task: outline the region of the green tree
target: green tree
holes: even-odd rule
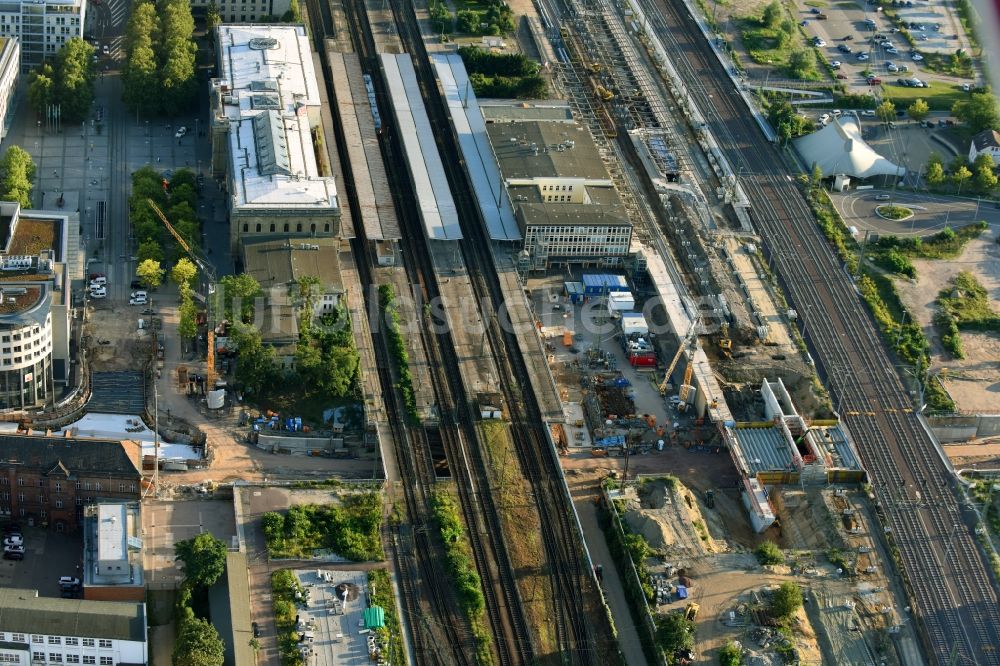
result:
[[[59,51],[56,56],[55,96],[59,104],[62,120],[69,122],[82,122],[88,115],[94,98],[93,82],[94,78],[93,57],[95,49],[91,44],[78,37],[72,37]]]
[[[761,543],[755,550],[755,554],[761,565],[773,565],[780,564],[785,560],[782,552],[778,546],[773,542],[768,540]]]
[[[742,649],[735,643],[731,641],[721,648],[718,656],[720,666],[740,666],[742,659]]]
[[[930,110],[928,104],[923,99],[917,98],[907,109],[907,115],[913,120],[920,122],[924,120],[929,114]]]
[[[220,12],[217,4],[213,1],[207,5],[205,18],[206,28],[209,32],[213,30],[222,22]]]
[[[683,613],[670,613],[661,619],[657,624],[655,636],[657,643],[661,649],[669,655],[672,655],[679,650],[691,649],[694,645],[693,626],[691,622],[685,619]]]
[[[14,145],[8,148],[0,162],[0,190],[3,200],[18,202],[22,208],[31,208],[31,194],[36,171],[36,167],[29,153],[19,146]]]
[[[234,275],[226,275],[219,280],[222,291],[222,296],[226,319],[232,320],[235,316],[233,310],[238,307],[237,313],[241,322],[248,323],[252,320],[255,306],[255,299],[263,294],[260,284],[252,275],[245,273]]]
[[[991,170],[995,169],[996,165],[991,154],[987,152],[978,153],[972,165],[972,169],[975,173],[980,169],[985,168]]]
[[[783,10],[779,0],[774,0],[764,8],[761,18],[761,23],[765,28],[775,29],[779,27],[783,18]]]
[[[892,101],[887,99],[876,107],[876,114],[879,119],[886,123],[892,121],[896,116],[896,109],[895,105]]]
[[[474,10],[466,9],[459,9],[456,15],[456,28],[457,32],[469,34],[478,34],[480,30],[480,26],[481,18],[480,13]]]
[[[185,578],[196,586],[206,588],[214,584],[221,576],[225,570],[227,548],[225,543],[210,533],[204,532],[190,539],[179,541],[174,544],[175,557],[182,562]]]
[[[972,172],[964,165],[960,165],[953,173],[951,177],[953,183],[958,188],[958,192],[960,192],[964,184],[973,176]]]
[[[789,75],[794,78],[803,79],[808,78],[813,71],[815,64],[815,55],[813,51],[808,49],[797,49],[790,53],[788,59],[788,67]]]
[[[787,581],[781,584],[773,594],[770,604],[770,614],[776,618],[783,619],[788,618],[796,612],[803,604],[803,594],[801,589],[797,584]]]
[[[161,264],[164,258],[164,252],[162,246],[155,240],[146,238],[139,243],[137,250],[137,256],[140,263],[147,260],[151,260]]]
[[[155,289],[161,285],[165,272],[161,267],[160,262],[152,259],[145,259],[139,263],[136,269],[137,278],[145,285],[147,289]]]
[[[307,334],[311,326],[317,300],[320,295],[321,280],[316,276],[300,276],[297,281],[298,295],[300,310],[299,316],[300,320],[300,328]]]
[[[50,63],[44,63],[30,74],[28,94],[29,102],[37,115],[41,116],[45,114],[47,107],[55,102],[55,73]]]
[[[1000,128],[1000,108],[996,99],[991,90],[987,89],[983,92],[976,92],[969,95],[968,99],[963,99],[956,101],[952,108],[952,113],[967,125],[974,134],[984,130]]]
[[[297,0],[290,0],[289,9],[282,15],[281,20],[287,23],[298,23],[302,22],[301,11]]]
[[[973,186],[978,194],[985,195],[989,194],[996,188],[998,183],[998,179],[993,169],[986,166],[981,166],[975,169]]]
[[[216,629],[208,622],[202,618],[190,617],[183,620],[180,625],[172,656],[172,666],[223,666],[225,652],[224,645]]]
[[[189,292],[183,292],[179,310],[178,335],[184,339],[193,339],[197,334],[197,319],[198,309]]]
[[[270,389],[270,385],[277,379],[279,373],[273,347],[268,346],[263,344],[259,330],[252,325],[236,322],[230,328],[230,338],[237,350],[237,363],[236,376],[237,380],[248,394],[256,394],[261,391]]]
[[[821,186],[824,175],[822,169],[818,163],[814,164],[811,172],[810,181],[811,185],[814,190],[819,189]]]
[[[946,178],[943,167],[941,163],[928,163],[925,176],[927,183],[931,186],[937,186],[943,183]]]
[[[193,283],[198,273],[198,267],[189,259],[184,257],[179,259],[171,270],[171,279],[179,288],[182,294],[190,291]]]

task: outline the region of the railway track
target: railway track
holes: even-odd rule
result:
[[[431,460],[430,451],[443,447],[457,489],[475,563],[481,579],[489,627],[495,639],[496,656],[501,665],[530,663],[533,658],[531,635],[518,594],[512,566],[502,536],[499,514],[489,493],[490,481],[480,447],[467,445],[478,441],[471,406],[467,404],[458,362],[449,334],[436,333],[428,318],[424,318],[421,339],[431,368],[435,392],[442,419],[438,426],[409,428],[411,443],[426,453],[424,463]],[[403,236],[408,281],[417,288],[424,303],[439,296],[428,248],[423,243],[424,234],[421,221],[412,208],[405,205],[402,193],[410,191],[407,179],[391,169],[388,176],[394,183],[395,202],[405,229]],[[379,66],[374,40],[364,11],[348,2],[345,7],[357,51],[367,71],[377,78]],[[402,164],[398,141],[393,141],[395,127],[387,116],[382,146],[387,164]],[[459,663],[475,663],[476,641],[471,635],[451,638]],[[429,486],[435,479],[426,479],[422,480],[421,504],[426,509]],[[430,522],[426,511],[419,511],[420,525]],[[388,101],[380,91],[381,108],[388,109]],[[454,587],[450,580],[444,579],[444,588]]]
[[[752,217],[786,292],[808,328],[808,344],[844,416],[872,482],[878,511],[890,543],[895,546],[929,657],[939,663],[1000,664],[1000,619],[994,582],[972,533],[974,514],[962,506],[952,477],[912,408],[911,399],[867,309],[857,295],[854,286],[816,226],[811,210],[789,173],[778,149],[765,139],[691,15],[679,0],[649,0],[653,23],[681,76],[691,83],[690,89],[733,167],[739,169],[752,206]]]
[[[561,467],[554,451],[544,433],[540,409],[531,390],[530,379],[514,333],[499,326],[500,312],[504,297],[491,252],[491,244],[465,173],[458,158],[444,160],[450,186],[459,212],[465,239],[461,244],[462,253],[487,331],[487,339],[498,367],[501,387],[508,408],[514,441],[522,467],[530,483],[542,517],[542,538],[553,588],[556,613],[551,617],[563,663],[595,664],[604,656],[617,653],[610,627],[599,603],[594,581],[584,562],[578,530],[572,516],[571,502],[561,481]],[[411,54],[423,89],[427,110],[443,155],[459,157],[460,153],[435,82],[412,5],[402,0],[393,0],[392,5],[401,39]],[[591,622],[596,618],[604,624],[596,629]],[[607,638],[598,640],[598,631]]]
[[[408,428],[401,419],[390,419],[389,424],[392,434],[403,487],[403,496],[408,524],[390,528],[387,539],[398,575],[401,602],[414,653],[421,664],[471,666],[475,664],[472,634],[458,608],[449,576],[444,568],[444,552],[439,539],[433,539],[428,527],[432,521],[429,510],[429,496],[436,479],[431,450],[425,433],[420,429]],[[387,342],[381,326],[373,326],[371,332],[380,382],[388,414],[405,414],[406,410],[397,389]],[[333,98],[331,73],[325,55],[325,37],[334,33],[332,14],[326,0],[307,0],[307,10],[311,20],[312,34],[323,66],[328,95]],[[362,235],[351,242],[359,277],[364,289],[368,312],[379,312],[376,284],[371,267],[377,263]],[[343,159],[348,201],[356,220],[362,220],[355,196],[351,196],[351,165]],[[343,137],[335,136],[340,156],[347,155]],[[359,24],[351,27],[356,40],[364,39],[365,33],[358,30]]]

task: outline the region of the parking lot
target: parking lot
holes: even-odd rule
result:
[[[199,499],[183,501],[145,501],[142,508],[144,559],[147,584],[150,589],[173,589],[183,580],[183,576],[175,561],[174,544],[179,541],[191,538],[203,532],[209,532],[230,546],[236,534],[235,519],[232,500]]]
[[[57,533],[46,528],[30,527],[21,522],[25,550],[24,559],[20,561],[0,559],[0,587],[37,589],[40,596],[60,597],[60,590],[58,580],[60,576],[79,576],[83,553],[82,533],[78,534]]]
[[[893,9],[904,22],[913,37],[915,46],[910,45],[890,18],[883,15],[881,8],[872,1],[864,3],[839,2],[822,8],[815,6],[826,3],[811,2],[809,7],[802,1],[793,6],[807,39],[812,39],[829,63],[837,63],[835,77],[857,92],[864,92],[871,88],[866,77],[870,74],[883,80],[875,84],[895,86],[898,78],[918,78],[935,88],[961,86],[962,79],[927,71],[922,67],[925,53],[953,53],[959,48],[969,49],[968,42],[950,5],[922,0],[905,0]]]

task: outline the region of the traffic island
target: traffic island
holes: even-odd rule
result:
[[[902,206],[894,205],[882,205],[875,208],[875,214],[884,219],[895,221],[902,221],[910,219],[914,216],[913,210]]]

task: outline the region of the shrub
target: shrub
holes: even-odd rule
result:
[[[801,588],[795,583],[786,581],[782,583],[774,593],[771,600],[769,609],[772,616],[779,619],[786,619],[790,617],[803,605],[803,594]]]
[[[779,547],[773,542],[768,540],[763,542],[756,548],[755,553],[760,564],[765,565],[776,565],[784,562],[783,554]]]

